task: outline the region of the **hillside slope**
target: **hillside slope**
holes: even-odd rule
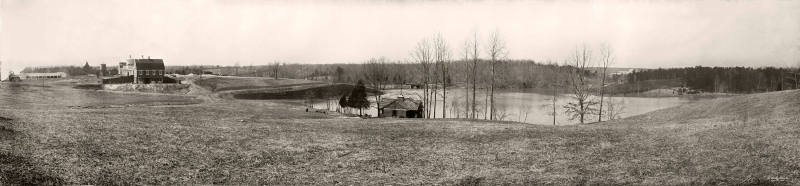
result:
[[[651,127],[658,124],[719,124],[746,123],[750,124],[755,123],[789,123],[798,121],[800,113],[800,91],[796,90],[791,90],[787,91],[783,91],[743,95],[701,101],[656,111],[646,114],[625,119],[611,123],[634,124],[648,123]]]
[[[637,169],[648,171],[654,182],[639,182],[650,184],[669,184],[680,183],[703,184],[760,184],[795,185],[800,184],[800,112],[800,91],[792,90],[713,99],[656,111],[646,114],[621,120],[590,126],[592,128],[624,130],[638,130],[642,132],[628,134],[623,141],[617,145],[624,147],[620,152],[613,153],[620,159],[620,166],[635,164]],[[675,180],[693,180],[688,182]]]
[[[76,109],[65,107],[71,105],[126,104],[132,102],[161,102],[167,97],[124,96],[103,92],[50,87],[9,87],[9,91],[25,94],[15,97],[8,96],[9,107],[0,107],[0,116],[7,118],[0,131],[5,137],[0,140],[0,185],[82,184],[91,185],[372,185],[648,185],[800,185],[800,128],[798,124],[798,90],[748,95],[706,101],[653,112],[632,118],[598,124],[567,126],[545,126],[506,122],[447,119],[371,119],[335,118],[321,113],[307,112],[289,101],[220,99],[194,104],[153,106],[142,104],[116,108],[94,107]],[[42,99],[57,95],[72,99]]]

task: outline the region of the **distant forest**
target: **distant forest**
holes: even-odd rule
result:
[[[244,66],[196,65],[192,66],[167,66],[165,71],[169,74],[210,74],[228,76],[261,77],[274,77],[277,73],[278,78],[306,79],[355,84],[359,80],[367,79],[364,64],[357,63],[343,64],[298,64],[274,62],[268,65]],[[521,89],[540,88],[550,88],[554,86],[563,86],[567,83],[569,74],[572,70],[576,70],[574,67],[552,63],[541,63],[531,60],[507,60],[496,70],[504,73],[497,74],[497,88]],[[391,85],[408,84],[421,84],[422,80],[421,69],[418,63],[394,62],[381,58],[373,58],[372,61],[379,60],[387,66],[387,83]],[[28,67],[21,73],[46,72],[65,72],[71,76],[98,74],[100,67],[84,65],[83,67],[77,66]],[[457,60],[449,63],[447,77],[448,84],[453,85],[466,83],[469,70],[468,61]],[[479,71],[478,83],[487,83],[489,75],[487,71]],[[592,70],[586,70],[582,72],[591,77],[598,77],[597,71]],[[488,68],[490,62],[486,60],[481,60],[478,65],[483,68]],[[117,71],[115,66],[108,66],[109,75],[115,75]]]
[[[613,86],[616,90],[609,90],[613,92],[643,92],[657,87],[645,85],[637,89],[630,86],[640,84],[656,84],[661,88],[681,86],[708,92],[746,93],[755,92],[775,91],[800,88],[797,81],[800,76],[797,68],[782,68],[766,67],[762,68],[742,67],[697,67],[658,69],[638,69],[629,74],[621,76],[610,76],[606,84],[613,85],[625,84],[629,86]],[[366,79],[364,64],[301,64],[273,63],[269,65],[249,66],[166,66],[166,72],[176,74],[209,74],[233,76],[260,77],[274,77],[277,73],[278,78],[308,79],[353,84],[359,80]],[[498,71],[504,72],[497,75],[497,88],[514,89],[529,89],[559,87],[568,86],[569,73],[576,68],[555,63],[541,63],[531,60],[508,60],[499,67]],[[390,70],[386,71],[387,81],[389,85],[410,84],[418,84],[423,81],[418,63],[392,62],[384,61]],[[99,73],[99,67],[85,66],[28,67],[24,69],[22,73],[41,72],[65,72],[71,76],[94,74]],[[467,82],[468,70],[467,61],[458,60],[450,63],[446,80],[451,85],[458,85]],[[587,70],[582,73],[595,80],[600,77],[597,70]],[[110,67],[108,71],[111,76],[116,73],[116,68]],[[479,66],[488,66],[489,62],[482,59]],[[478,79],[479,83],[487,83],[487,79]],[[489,77],[485,74],[480,74],[476,77]]]
[[[800,74],[797,68],[779,68],[769,67],[761,68],[739,67],[708,67],[696,66],[696,67],[662,69],[652,69],[636,71],[626,76],[628,84],[636,84],[649,81],[658,80],[673,80],[678,82],[682,86],[707,92],[746,93],[757,92],[776,91],[800,88],[798,81]]]
[[[182,74],[210,74],[232,76],[267,77],[275,77],[276,73],[279,78],[308,79],[354,84],[359,80],[367,79],[365,64],[300,64],[274,63],[270,65],[252,66],[170,66],[165,70],[169,73]],[[497,88],[523,89],[534,88],[549,88],[555,86],[565,86],[570,71],[576,69],[571,66],[560,65],[555,63],[541,63],[531,60],[506,60],[497,70],[504,73],[497,74]],[[386,81],[389,85],[412,84],[422,84],[421,70],[419,63],[393,62],[380,58],[375,58],[371,61],[379,61],[387,66]],[[457,85],[467,82],[468,62],[461,60],[449,62],[446,80],[451,85]],[[489,75],[479,74],[478,83],[487,83]],[[583,73],[594,77],[598,75],[595,71],[585,69]],[[478,65],[488,69],[489,60],[481,60]],[[484,70],[477,73],[488,73]]]
[[[65,72],[69,76],[76,76],[93,74],[96,75],[100,75],[101,70],[99,66],[93,67],[86,63],[82,66],[61,66],[39,67],[27,67],[23,69],[20,73],[46,73],[61,72]],[[115,75],[117,71],[116,68],[111,69],[107,67],[108,75]]]

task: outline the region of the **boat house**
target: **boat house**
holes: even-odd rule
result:
[[[422,118],[424,113],[423,109],[424,107],[421,101],[414,100],[410,98],[400,97],[396,99],[392,99],[384,98],[379,109],[379,117],[384,117],[407,118]]]

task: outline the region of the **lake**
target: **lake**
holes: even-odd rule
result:
[[[539,92],[501,91],[495,90],[496,118],[500,120],[549,125],[553,125],[552,106],[552,95]],[[642,114],[661,109],[688,103],[707,98],[673,97],[605,97],[604,104],[611,102],[616,105],[617,110],[621,110],[619,116],[623,118]],[[465,118],[465,89],[457,89],[448,89],[446,114],[447,118]],[[563,106],[573,99],[567,94],[559,94],[556,98],[556,125],[578,124],[578,120],[569,120]],[[423,90],[419,89],[391,90],[386,90],[382,98],[395,98],[399,96],[420,100]],[[478,90],[477,97],[478,105],[476,110],[478,110],[477,117],[481,119],[485,118],[486,103],[486,90]],[[337,99],[332,99],[327,102],[321,101],[314,103],[313,107],[317,109],[327,109],[334,111],[339,108]],[[442,118],[444,112],[441,95],[437,96],[436,111],[431,112],[437,118]],[[373,103],[370,109],[362,110],[366,114],[376,116],[377,112],[374,95],[368,98]],[[586,122],[594,122],[598,119],[597,115],[586,116]],[[351,111],[357,114],[358,110]],[[604,107],[604,113],[608,112]]]

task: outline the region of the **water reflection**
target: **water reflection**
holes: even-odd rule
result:
[[[496,118],[507,121],[516,121],[535,124],[542,124],[553,125],[552,95],[533,92],[522,92],[500,91],[495,93]],[[616,110],[622,109],[619,117],[628,117],[700,100],[706,98],[660,97],[608,97],[604,99],[604,103],[613,103],[617,105]],[[468,114],[464,89],[448,89],[446,110],[440,94],[437,99],[435,117],[440,119],[446,112],[447,118],[463,118]],[[556,111],[555,124],[560,125],[575,124],[579,122],[569,120],[562,106],[570,101],[568,95],[562,94],[556,97]],[[382,98],[394,98],[398,96],[409,97],[419,101],[423,90],[414,89],[412,90],[388,90]],[[487,118],[486,93],[479,89],[476,97],[478,102],[476,110],[477,118]],[[318,100],[312,105],[317,109],[328,109],[332,111],[340,109],[337,97],[329,100]],[[370,109],[364,110],[365,115],[377,116],[375,98],[371,96],[369,100],[373,102]],[[587,116],[587,122],[597,121],[598,115]],[[357,109],[351,113],[358,113]],[[470,91],[470,101],[472,95]]]

